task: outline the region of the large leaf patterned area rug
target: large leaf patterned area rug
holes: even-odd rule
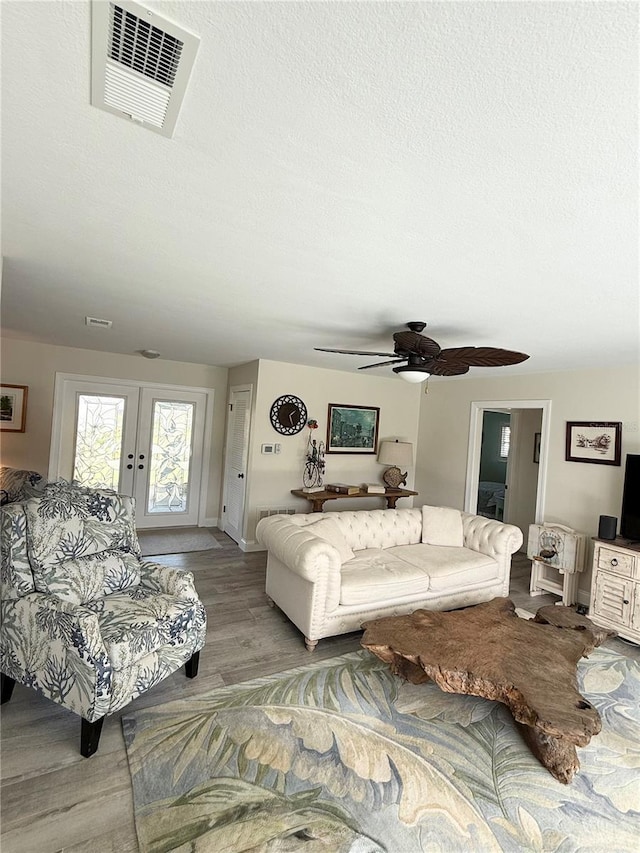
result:
[[[603,720],[602,732],[578,752],[582,767],[570,785],[561,785],[532,756],[503,705],[482,699],[443,693],[433,684],[411,685],[392,675],[384,663],[363,650],[123,717],[123,724],[134,791],[136,825],[141,851],[210,851],[216,853],[299,851],[306,853],[442,853],[498,851],[637,852],[640,829],[640,664],[600,647],[579,665],[580,691],[598,708]]]

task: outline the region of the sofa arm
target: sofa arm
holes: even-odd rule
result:
[[[140,585],[151,590],[175,596],[177,598],[195,601],[199,601],[199,597],[195,588],[193,572],[183,571],[149,561],[142,561],[140,565]]]
[[[293,524],[285,517],[272,516],[261,520],[257,525],[256,534],[258,541],[266,547],[270,555],[275,557],[288,568],[310,582],[315,583],[322,572],[340,573],[342,564],[338,550],[331,544],[312,533],[304,527]]]
[[[481,516],[463,513],[463,543],[466,548],[485,554],[495,559],[499,559],[503,557],[509,557],[519,549],[523,542],[523,536],[521,530],[514,525],[508,524]]]
[[[75,605],[41,593],[33,594],[3,601],[1,610],[0,645],[2,660],[2,672],[19,682],[34,688],[47,697],[91,721],[107,714],[111,701],[112,667],[101,634],[97,615],[81,605]]]

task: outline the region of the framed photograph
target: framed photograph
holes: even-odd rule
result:
[[[28,386],[4,384],[0,385],[0,430],[5,431],[24,432],[26,423],[26,408],[27,402]]]
[[[533,463],[539,463],[540,459],[541,432],[537,432],[534,435]]]
[[[376,454],[377,448],[379,417],[379,407],[354,406],[338,404],[329,404],[328,409],[326,453]]]
[[[621,438],[622,426],[621,422],[593,422],[567,422],[566,431],[566,461],[580,462],[621,466]]]

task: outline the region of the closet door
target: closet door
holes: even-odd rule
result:
[[[227,426],[223,507],[221,529],[239,544],[243,537],[245,497],[247,484],[247,469],[249,438],[251,398],[251,390],[243,387],[231,388],[229,400],[229,412]]]

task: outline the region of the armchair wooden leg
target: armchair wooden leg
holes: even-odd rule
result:
[[[105,718],[103,717],[93,722],[90,722],[83,718],[81,720],[81,746],[80,751],[83,757],[89,757],[97,751],[103,724]]]
[[[200,651],[194,653],[190,659],[185,663],[185,672],[187,677],[191,679],[196,677],[198,672],[199,661]]]
[[[313,652],[318,642],[318,640],[313,640],[306,637],[304,639],[306,648],[309,652]]]
[[[0,673],[0,704],[4,704],[10,700],[12,695],[13,690],[16,683],[14,679],[3,673]]]

